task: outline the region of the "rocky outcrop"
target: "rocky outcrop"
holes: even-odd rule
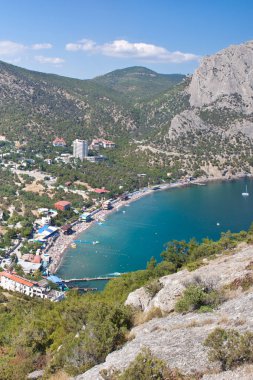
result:
[[[186,110],[181,113],[177,115],[172,119],[168,134],[169,139],[173,140],[178,138],[183,134],[193,131],[198,130],[206,130],[210,128],[210,125],[209,127],[204,123],[195,111],[191,110]]]
[[[132,329],[131,334],[132,339],[119,350],[108,355],[105,362],[76,377],[76,380],[102,380],[100,373],[102,369],[113,370],[124,370],[135,357],[143,347],[148,347],[154,355],[164,360],[170,368],[177,368],[184,373],[202,372],[202,380],[252,379],[252,366],[246,366],[221,374],[218,363],[211,363],[208,359],[207,350],[203,343],[206,338],[216,327],[227,328],[234,328],[241,332],[248,331],[253,331],[253,289],[251,288],[246,292],[234,291],[227,300],[218,309],[211,313],[188,313],[184,315],[173,312],[175,303],[179,296],[185,288],[186,284],[198,277],[215,284],[219,288],[252,273],[253,246],[249,247],[241,247],[240,251],[233,254],[222,256],[208,263],[194,272],[182,271],[160,279],[163,287],[152,300],[147,294],[144,288],[137,290],[129,295],[126,304],[131,305],[147,312],[156,306],[163,311],[164,317],[153,319]]]
[[[205,57],[202,61],[198,69],[194,73],[189,89],[191,106],[200,107],[210,104],[222,99],[224,97],[237,94],[238,98],[242,104],[245,113],[251,113],[253,106],[253,68],[252,64],[253,58],[253,40],[244,44],[238,45],[233,45],[211,56]]]
[[[168,313],[173,311],[176,302],[178,298],[182,293],[186,286],[197,278],[218,287],[222,287],[241,277],[245,277],[247,275],[252,273],[251,269],[247,269],[247,265],[253,258],[253,249],[252,247],[243,249],[235,255],[231,256],[223,256],[209,263],[192,272],[185,270],[180,271],[174,274],[160,278],[160,281],[164,287],[151,299],[145,291],[145,288],[141,288],[129,294],[129,295],[126,301],[126,305],[132,306],[146,312],[155,307],[160,309],[164,312]]]

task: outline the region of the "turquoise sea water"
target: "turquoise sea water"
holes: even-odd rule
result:
[[[71,248],[67,250],[61,266],[57,274],[65,278],[75,278],[105,276],[116,273],[123,273],[145,268],[148,261],[152,255],[158,260],[166,242],[173,239],[183,239],[188,240],[194,236],[198,241],[205,237],[218,239],[221,232],[230,229],[233,233],[248,228],[253,220],[253,180],[246,179],[250,197],[244,198],[241,194],[245,189],[246,180],[210,183],[205,186],[193,186],[182,188],[177,188],[165,191],[157,191],[129,205],[122,208],[110,215],[102,225],[96,224],[83,234],[79,235],[77,239],[88,241],[100,241],[97,245],[78,243],[76,249]],[[97,282],[88,285],[101,288],[102,284]],[[87,286],[86,282],[83,286]]]

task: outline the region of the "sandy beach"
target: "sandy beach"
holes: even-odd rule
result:
[[[159,189],[155,190],[151,189],[142,189],[128,195],[131,197],[128,200],[124,201],[117,199],[113,202],[113,209],[107,210],[99,209],[97,213],[93,215],[93,220],[90,222],[86,222],[78,221],[73,224],[73,233],[70,235],[65,235],[61,231],[58,238],[53,242],[49,246],[46,251],[50,255],[51,259],[51,263],[49,267],[50,273],[56,273],[61,264],[65,251],[78,236],[89,228],[95,223],[102,221],[109,215],[116,211],[120,208],[141,198],[147,195],[154,193],[154,191],[161,191],[170,189],[175,188],[188,186],[193,185],[203,185],[209,182],[227,180],[228,178],[213,177],[209,178],[202,177],[192,181],[183,181],[172,183],[166,183],[159,185]],[[244,177],[243,176],[234,176],[228,180],[237,179]]]

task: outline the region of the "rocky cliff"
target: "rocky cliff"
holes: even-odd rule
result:
[[[174,117],[169,128],[168,137],[175,140],[178,136],[190,131],[200,131],[205,130],[209,133],[218,133],[223,138],[230,136],[234,136],[241,133],[248,137],[253,138],[253,64],[253,40],[244,44],[238,45],[234,45],[222,50],[216,54],[203,58],[198,69],[194,73],[187,90],[189,97],[190,109]]]
[[[190,101],[191,106],[196,107],[200,107],[211,104],[217,101],[220,101],[219,107],[222,105],[227,106],[229,101],[229,97],[235,95],[239,98],[237,104],[244,113],[252,113],[253,101],[253,67],[252,63],[253,55],[253,40],[244,44],[238,45],[233,45],[211,56],[205,57],[202,61],[199,68],[195,72],[189,87]]]
[[[153,297],[148,294],[146,288],[139,289],[129,295],[126,304],[130,305],[148,316],[155,310],[161,310],[160,318],[154,318],[134,328],[130,335],[131,339],[123,348],[108,355],[105,362],[76,377],[76,380],[103,380],[101,371],[105,369],[109,370],[116,369],[121,371],[125,369],[143,347],[148,347],[154,355],[166,362],[170,368],[177,368],[184,374],[200,373],[200,378],[204,380],[241,379],[249,380],[253,378],[253,366],[249,365],[240,367],[232,371],[222,372],[218,362],[209,362],[207,349],[203,344],[206,338],[216,327],[234,329],[241,332],[253,331],[253,287],[249,287],[248,291],[243,291],[241,285],[244,278],[252,278],[253,273],[252,268],[253,246],[242,247],[231,254],[222,256],[210,262],[205,261],[205,265],[195,271],[191,272],[184,270],[174,274],[160,279],[162,286],[161,290]],[[174,312],[176,302],[186,287],[197,278],[212,283],[219,289],[228,289],[230,284],[238,284],[227,295],[222,304],[212,312],[204,313],[193,312],[183,313]]]

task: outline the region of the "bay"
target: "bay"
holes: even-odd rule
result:
[[[99,244],[77,243],[77,249],[68,248],[57,274],[64,278],[76,278],[106,276],[133,271],[145,268],[148,260],[153,256],[160,262],[160,255],[165,246],[166,242],[175,239],[179,240],[183,239],[188,240],[194,237],[199,241],[205,237],[218,239],[221,232],[229,230],[237,232],[243,229],[248,229],[253,220],[253,180],[249,179],[243,180],[217,182],[213,183],[209,182],[206,186],[192,186],[172,189],[164,191],[155,191],[150,195],[144,197],[122,208],[108,216],[103,224],[94,224],[90,229],[79,235],[77,239],[91,242],[99,240]],[[250,196],[245,198],[241,195],[247,184]],[[88,285],[100,288],[105,284],[97,282]]]

